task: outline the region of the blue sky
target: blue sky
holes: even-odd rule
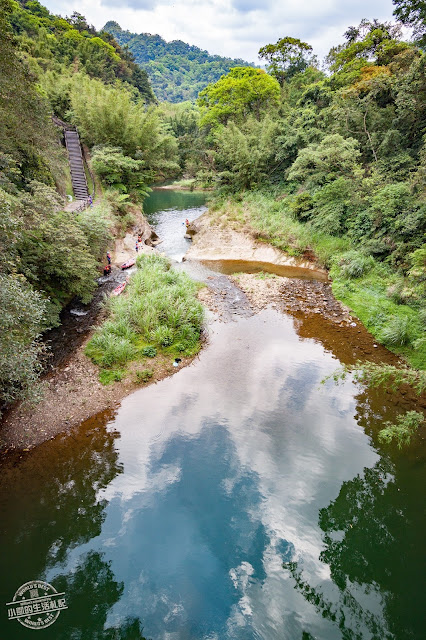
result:
[[[312,45],[316,54],[321,58],[325,56],[331,47],[342,41],[342,36],[348,26],[358,24],[362,18],[391,20],[393,8],[392,0],[182,0],[40,0],[54,13],[69,15],[75,10],[84,15],[95,27],[100,28],[109,20],[115,20],[125,29],[135,32],[158,33],[167,40],[179,39],[207,50],[211,53],[233,57],[239,57],[252,62],[258,62],[257,54],[260,47],[286,36],[298,37]]]

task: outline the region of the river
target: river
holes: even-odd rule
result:
[[[20,585],[32,579],[44,579],[65,595],[68,607],[41,635],[47,639],[140,639],[139,625],[145,638],[155,640],[364,640],[373,639],[417,640],[424,637],[424,512],[422,504],[425,481],[424,449],[420,443],[403,452],[377,446],[377,432],[384,420],[395,415],[408,400],[394,394],[360,389],[350,379],[340,385],[320,381],[335,370],[349,345],[339,341],[320,317],[309,331],[301,321],[270,308],[255,314],[234,314],[227,323],[208,316],[209,343],[192,365],[161,382],[127,396],[116,413],[106,413],[84,423],[70,436],[64,435],[10,459],[3,465],[1,491],[1,590],[4,603],[9,602]],[[180,262],[190,241],[183,239],[183,220],[196,218],[204,209],[202,195],[158,190],[147,202],[147,211],[163,243],[158,247],[201,278],[210,272],[205,267]],[[33,632],[1,616],[0,638],[29,638]]]

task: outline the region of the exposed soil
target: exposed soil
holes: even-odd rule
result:
[[[225,223],[220,224],[207,212],[190,224],[187,231],[192,238],[192,244],[186,255],[187,260],[198,260],[211,263],[215,261],[244,261],[258,263],[267,263],[278,266],[294,267],[300,270],[309,270],[323,280],[327,279],[327,271],[318,266],[315,262],[306,258],[296,258],[288,255],[278,249],[257,240],[248,232],[235,230]]]
[[[4,453],[16,449],[29,449],[53,437],[62,432],[71,430],[85,420],[104,410],[116,408],[123,398],[145,384],[136,382],[136,372],[146,369],[152,370],[153,375],[146,384],[151,384],[173,374],[180,368],[189,364],[195,358],[183,358],[178,368],[174,368],[172,359],[161,355],[143,362],[132,362],[127,368],[127,375],[123,381],[105,385],[99,383],[99,369],[83,354],[87,338],[65,365],[58,368],[44,380],[45,389],[42,401],[36,405],[28,406],[21,404],[7,414],[3,422],[0,437],[0,451]]]

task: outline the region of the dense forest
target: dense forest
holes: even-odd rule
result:
[[[155,94],[159,100],[175,103],[196,99],[199,92],[212,82],[216,82],[219,78],[233,67],[238,66],[246,66],[247,62],[240,59],[232,59],[210,54],[206,51],[178,40],[167,42],[159,35],[152,35],[147,33],[137,34],[122,30],[117,22],[111,21],[104,26],[103,30],[111,34],[120,45],[127,48],[133,55],[135,60],[148,74]]]
[[[2,0],[0,18],[0,289],[2,312],[0,319],[0,406],[28,393],[39,374],[40,334],[58,323],[60,310],[74,297],[89,301],[96,286],[100,257],[114,236],[132,223],[130,203],[141,203],[154,180],[182,175],[214,190],[211,209],[221,218],[294,255],[313,256],[331,271],[334,294],[348,305],[378,339],[420,369],[426,369],[426,244],[426,56],[424,52],[426,16],[412,2],[395,0],[397,19],[414,27],[415,42],[404,41],[400,25],[366,20],[347,29],[343,43],[332,48],[321,70],[309,44],[288,36],[262,47],[258,54],[266,69],[218,62],[214,76],[186,77],[198,99],[194,102],[157,104],[145,71],[136,64],[131,52],[105,31],[97,32],[78,12],[67,18],[55,16],[36,1]],[[70,192],[70,178],[61,130],[52,124],[52,114],[77,126],[82,140],[90,151],[92,167],[105,192],[94,208],[75,214],[65,210],[65,195]],[[167,59],[167,47],[162,39],[154,35],[139,53],[153,63],[156,46]],[[180,43],[173,43],[182,56],[192,52],[195,61],[207,53]]]

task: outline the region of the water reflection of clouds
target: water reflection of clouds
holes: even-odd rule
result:
[[[140,567],[144,565],[144,615],[155,627],[156,638],[173,631],[176,620],[199,638],[203,619],[211,622],[210,633],[224,633],[233,638],[253,637],[254,630],[264,638],[292,638],[300,635],[300,620],[327,630],[324,637],[335,637],[330,623],[321,622],[292,587],[282,568],[282,561],[303,557],[304,569],[316,582],[329,579],[328,567],[317,560],[323,544],[317,524],[318,510],[336,496],[342,483],[377,459],[352,417],[355,407],[351,385],[318,388],[320,380],[335,368],[335,360],[310,340],[299,341],[290,319],[268,311],[256,317],[212,328],[212,344],[195,364],[156,386],[137,392],[124,401],[113,426],[122,433],[119,445],[124,471],[102,493],[110,502],[104,527],[105,537],[120,537],[113,556],[113,568],[118,578],[124,580],[129,594],[137,588]],[[219,631],[210,612],[200,613],[213,596],[215,617],[227,619]],[[196,584],[198,595],[184,582],[189,575]],[[114,615],[130,606],[129,602],[117,603]],[[351,457],[347,456],[348,437],[351,444]],[[177,600],[173,589],[185,596]],[[162,634],[160,619],[166,620]],[[200,572],[194,576],[194,562]]]

